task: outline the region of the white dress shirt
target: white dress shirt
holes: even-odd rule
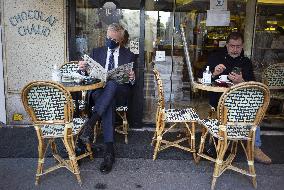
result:
[[[118,66],[118,61],[119,51],[119,47],[117,47],[114,52],[113,54],[114,56],[114,68],[117,68]],[[105,66],[105,70],[108,71],[109,59],[111,53],[111,49],[108,48],[106,62]]]

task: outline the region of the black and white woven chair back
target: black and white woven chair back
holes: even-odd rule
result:
[[[23,103],[27,112],[31,115],[33,122],[37,123],[48,124],[51,122],[60,123],[64,123],[72,121],[73,109],[73,105],[71,96],[69,92],[65,90],[63,86],[59,84],[54,82],[41,81],[37,81],[29,84],[23,89],[22,96]]]
[[[62,65],[59,70],[60,70],[60,73],[64,75],[65,74],[70,74],[76,72],[77,72],[78,68],[78,62],[76,61],[70,61],[72,62],[68,62]]]
[[[267,86],[261,83],[255,82],[245,82],[238,85],[233,86],[226,92],[221,96],[218,107],[218,112],[219,120],[224,124],[232,122],[233,123],[237,122],[239,123],[246,122],[244,123],[258,124],[262,119],[269,103],[269,90]]]
[[[163,84],[159,73],[157,69],[154,68],[153,70],[156,81],[157,86],[158,90],[158,105],[161,109],[165,108],[164,92],[163,88]]]
[[[270,87],[283,87],[284,85],[284,63],[279,63],[281,64],[273,64],[269,66],[264,70],[264,74],[263,79],[266,84]]]

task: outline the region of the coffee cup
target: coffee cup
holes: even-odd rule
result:
[[[220,81],[228,81],[228,75],[220,75],[219,78]]]

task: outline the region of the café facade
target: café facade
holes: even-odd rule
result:
[[[257,81],[261,81],[261,72],[269,65],[284,62],[284,4],[282,0],[226,0],[222,1],[212,0],[85,0],[28,0],[24,1],[16,0],[0,0],[1,21],[0,70],[0,121],[10,126],[25,126],[30,124],[30,120],[22,105],[21,98],[21,90],[28,83],[35,80],[51,80],[53,66],[80,59],[83,54],[88,54],[95,47],[104,45],[107,25],[116,22],[122,24],[129,33],[129,41],[127,45],[137,58],[134,68],[136,73],[136,84],[132,92],[132,97],[129,103],[129,111],[131,127],[138,128],[147,125],[152,126],[155,122],[157,91],[152,71],[152,63],[155,62],[156,66],[160,71],[164,84],[166,106],[174,108],[189,106],[195,107],[198,113],[206,115],[208,113],[206,92],[192,92],[185,59],[183,43],[180,26],[183,24],[194,76],[201,72],[209,53],[225,45],[226,37],[231,31],[240,31],[244,34],[245,42],[244,53],[252,60]]]

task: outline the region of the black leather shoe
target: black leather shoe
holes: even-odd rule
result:
[[[87,124],[89,123],[85,122],[82,127],[82,132],[80,136],[79,135],[79,139],[83,142],[82,143],[86,144],[91,142],[91,140],[90,140],[93,133],[93,127]]]
[[[106,153],[104,157],[104,159],[100,166],[100,170],[102,174],[107,174],[111,172],[114,161],[115,163],[115,158],[113,153]]]

